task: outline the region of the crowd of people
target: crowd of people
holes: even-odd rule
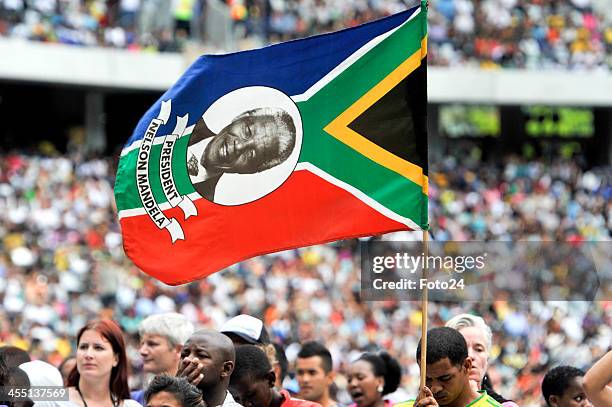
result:
[[[518,403],[501,395],[493,388],[489,373],[489,358],[493,337],[491,329],[481,317],[471,314],[458,314],[444,326],[427,330],[426,352],[423,347],[425,340],[418,342],[414,355],[423,383],[412,397],[398,391],[404,373],[400,362],[386,351],[367,351],[348,363],[345,372],[345,382],[350,402],[343,403],[338,392],[332,355],[323,342],[309,341],[301,344],[294,361],[298,388],[292,392],[284,386],[289,366],[283,345],[271,343],[263,321],[243,313],[227,321],[219,330],[195,329],[185,316],[177,313],[161,313],[147,317],[141,322],[139,354],[145,365],[143,372],[153,378],[141,384],[142,389],[130,391],[127,350],[121,327],[111,319],[91,320],[76,333],[76,354],[65,359],[59,369],[44,361],[32,360],[27,351],[11,346],[0,347],[0,401],[9,407],[32,407],[38,404],[55,406],[148,407],[335,407],[345,405],[360,407],[466,407],[471,406],[518,407]],[[612,349],[594,364],[586,375],[584,370],[568,365],[555,366],[545,374],[540,385],[543,399],[548,407],[608,407],[612,397]],[[42,386],[43,395],[34,391],[21,392],[31,386]],[[63,369],[71,361],[71,368]]]
[[[593,0],[539,1],[497,0],[485,1],[443,0],[438,2],[431,8],[429,25],[430,57],[435,65],[524,68],[535,69],[597,69],[608,70],[611,65],[612,35],[609,2]]]
[[[477,66],[486,68],[571,69],[608,71],[612,65],[612,15],[608,0],[543,0],[533,1],[511,0],[431,0],[429,7],[429,63],[438,66]],[[149,51],[179,51],[189,44],[200,44],[207,41],[205,25],[210,23],[206,16],[212,0],[131,0],[111,1],[1,0],[0,5],[0,37],[20,38],[37,41],[86,46],[98,46]],[[239,48],[257,46],[347,28],[401,11],[416,3],[406,0],[359,1],[305,0],[282,1],[272,0],[226,0],[223,5],[233,25],[233,33]]]
[[[612,176],[609,167],[592,168],[586,171],[574,160],[559,160],[549,166],[541,160],[524,160],[517,157],[508,157],[503,161],[484,164],[481,160],[468,158],[460,161],[453,157],[448,157],[435,166],[431,175],[429,191],[432,232],[436,240],[480,240],[591,241],[610,240],[612,227]]]
[[[124,256],[112,191],[116,164],[109,159],[84,160],[70,156],[47,157],[39,154],[3,153],[0,162],[0,344],[27,349],[31,358],[58,366],[77,350],[75,340],[87,322],[99,318],[114,319],[124,335],[130,388],[144,388],[143,373],[149,362],[143,354],[139,330],[145,317],[159,313],[178,312],[197,328],[220,329],[231,316],[243,313],[262,318],[273,342],[284,346],[290,372],[279,385],[292,392],[300,391],[295,361],[303,343],[316,340],[325,344],[333,358],[335,399],[346,405],[351,401],[350,365],[363,352],[384,350],[396,358],[402,370],[396,402],[418,394],[418,369],[415,353],[420,332],[420,309],[418,304],[392,301],[365,302],[360,299],[359,241],[351,240],[288,251],[247,260],[204,280],[177,287],[169,287],[143,274]],[[549,165],[542,161],[509,157],[496,165],[448,159],[430,171],[430,206],[433,237],[437,240],[500,239],[527,240],[610,240],[612,202],[610,168],[585,169],[569,161]],[[432,303],[429,312],[431,326],[444,326],[457,314],[469,312],[481,315],[494,336],[488,351],[487,379],[495,390],[522,406],[537,405],[541,403],[540,383],[547,369],[564,363],[584,370],[607,351],[612,337],[612,309],[610,302],[507,302],[500,300],[489,303]]]

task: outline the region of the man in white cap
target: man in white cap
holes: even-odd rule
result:
[[[277,350],[271,342],[267,331],[264,326],[263,322],[259,319],[245,314],[241,314],[230,319],[221,327],[220,331],[231,339],[235,346],[250,344],[255,345],[264,351],[275,373],[276,380],[275,387],[278,389],[282,388],[282,370],[277,353]]]
[[[241,314],[230,319],[221,327],[220,332],[229,337],[235,345],[251,344],[258,345],[265,345],[271,343],[267,332],[261,320],[246,314]]]

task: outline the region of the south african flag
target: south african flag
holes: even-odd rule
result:
[[[185,73],[144,115],[122,151],[115,186],[115,193],[126,253],[142,270],[165,283],[175,285],[199,279],[252,256],[324,242],[401,230],[427,230],[426,29],[426,6],[422,5],[377,21],[341,31],[232,54],[201,56]]]

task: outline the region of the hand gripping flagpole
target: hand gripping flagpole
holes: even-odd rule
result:
[[[428,313],[428,286],[427,282],[428,276],[428,240],[428,231],[423,229],[423,238],[424,258],[425,260],[423,266],[422,277],[426,282],[425,286],[422,293],[422,302],[421,306],[422,312],[422,327],[421,344],[420,367],[420,383],[419,392],[421,392],[426,383],[426,366],[427,344]]]

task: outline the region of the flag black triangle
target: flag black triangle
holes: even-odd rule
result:
[[[424,59],[421,65],[348,125],[348,127],[367,139],[393,154],[422,168],[427,175],[427,126],[426,63]]]

